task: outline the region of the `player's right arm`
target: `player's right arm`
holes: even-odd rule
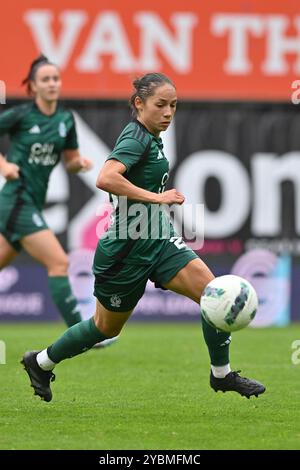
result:
[[[5,156],[0,153],[0,174],[7,180],[14,180],[19,178],[20,177],[19,173],[20,169],[18,165],[11,163],[6,160]]]
[[[184,196],[179,192],[174,189],[169,190],[159,194],[149,191],[148,191],[133,184],[122,175],[127,171],[127,167],[119,161],[111,158],[110,160],[106,161],[98,176],[96,184],[98,188],[118,196],[125,196],[129,199],[141,202],[148,202],[158,204],[182,204],[184,201]]]
[[[8,110],[0,114],[0,136],[12,132],[14,128],[17,124],[19,117],[19,115],[15,107]],[[20,169],[18,165],[11,163],[6,160],[5,156],[0,153],[0,174],[7,180],[14,180],[19,178],[19,173]]]

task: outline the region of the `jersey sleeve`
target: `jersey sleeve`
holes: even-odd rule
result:
[[[0,135],[3,135],[7,133],[12,133],[18,122],[20,117],[18,112],[17,112],[16,108],[10,108],[0,114]]]
[[[143,142],[133,138],[127,137],[118,142],[112,152],[107,158],[107,160],[115,159],[119,161],[125,165],[127,172],[136,164],[140,161],[145,150],[146,146]]]
[[[78,149],[78,143],[76,127],[75,121],[73,115],[72,116],[72,123],[70,129],[68,130],[65,142],[64,149]]]

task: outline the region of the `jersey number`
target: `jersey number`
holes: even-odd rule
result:
[[[175,245],[178,249],[182,249],[182,248],[186,247],[186,245],[182,238],[183,237],[171,237],[169,241]]]

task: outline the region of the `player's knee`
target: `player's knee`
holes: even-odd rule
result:
[[[0,257],[0,270],[1,270],[6,267],[10,264],[11,258],[7,257]]]
[[[48,266],[48,274],[52,276],[65,276],[68,274],[69,262],[67,255],[65,255],[54,261]]]
[[[215,277],[212,273],[208,272],[206,272],[203,277],[202,281],[200,285],[201,291],[201,296],[206,287]]]

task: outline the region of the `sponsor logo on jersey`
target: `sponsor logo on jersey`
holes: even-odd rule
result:
[[[38,125],[34,125],[29,131],[30,134],[37,134],[41,133],[40,127]]]
[[[64,138],[65,136],[66,138],[67,132],[66,126],[64,122],[60,122],[58,132],[59,130],[59,133],[60,137]]]
[[[110,300],[111,306],[119,308],[121,304],[121,299],[118,295],[114,294],[110,297]]]
[[[28,159],[28,164],[33,164],[45,166],[54,166],[57,162],[58,158],[58,154],[54,153],[54,144],[50,143],[43,143],[35,142],[31,147],[31,152]]]

